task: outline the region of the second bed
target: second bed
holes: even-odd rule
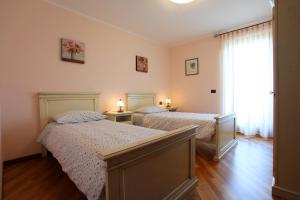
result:
[[[235,123],[236,121],[236,117],[234,113],[226,115],[193,113],[183,112],[149,112],[139,112],[134,114],[133,117],[134,124],[140,126],[167,131],[169,131],[188,125],[196,124],[198,127],[196,130],[196,141],[198,145],[209,149],[213,151],[214,155],[214,160],[218,160],[237,144]],[[133,111],[143,108],[155,106],[156,102],[156,95],[153,93],[126,93],[127,103],[127,109]]]

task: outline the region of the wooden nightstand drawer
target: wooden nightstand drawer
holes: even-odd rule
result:
[[[133,121],[121,121],[123,122],[119,122],[122,123],[132,125],[133,125]]]
[[[128,111],[120,112],[112,111],[108,111],[110,112],[103,113],[109,117],[106,119],[113,121],[123,123],[129,124],[133,124],[132,121],[132,112]]]

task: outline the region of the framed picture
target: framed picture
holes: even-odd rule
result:
[[[85,60],[84,61],[85,51],[85,45],[84,43],[73,40],[67,39],[61,39],[61,59],[64,61],[73,62],[77,63],[84,64]]]
[[[187,76],[191,75],[195,75],[199,74],[199,69],[198,58],[192,58],[194,59],[189,59],[185,61],[185,75]]]
[[[140,56],[136,56],[136,71],[147,73],[148,71],[148,59],[145,57]]]

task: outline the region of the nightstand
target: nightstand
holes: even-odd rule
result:
[[[120,112],[114,111],[110,111],[103,113],[109,117],[106,119],[113,121],[123,123],[129,124],[133,124],[132,120],[132,116],[133,112],[129,111]]]
[[[167,110],[169,110],[169,112],[176,112],[177,111],[177,107],[166,107]]]

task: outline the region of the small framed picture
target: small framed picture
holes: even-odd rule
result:
[[[136,56],[136,71],[147,73],[148,71],[148,59],[145,57],[140,56]]]
[[[194,59],[189,59],[185,61],[185,75],[187,76],[191,75],[195,75],[199,74],[199,69],[198,58],[192,58]]]
[[[84,61],[85,48],[85,44],[81,42],[73,40],[61,38],[61,59],[64,61],[73,62],[77,63],[84,64],[85,60]]]

